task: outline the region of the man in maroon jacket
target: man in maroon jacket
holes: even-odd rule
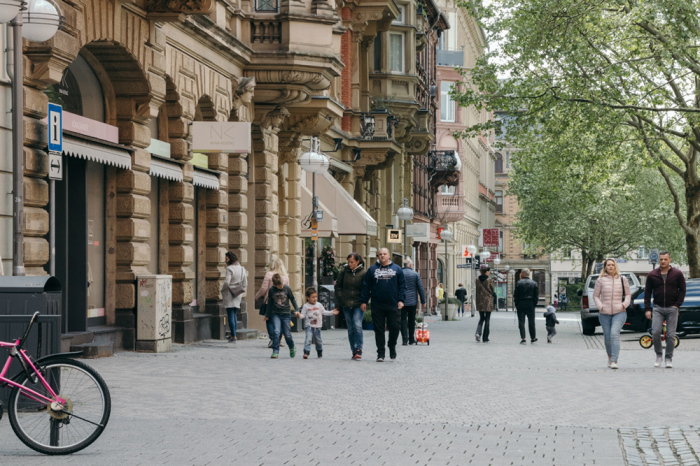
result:
[[[655,367],[660,367],[663,356],[661,342],[661,337],[664,319],[667,324],[665,364],[665,368],[672,368],[672,362],[679,309],[683,303],[686,292],[686,283],[683,273],[678,269],[670,266],[670,254],[665,251],[659,254],[659,268],[652,271],[647,277],[645,288],[645,309],[647,319],[652,319],[652,335],[656,358]],[[651,303],[653,293],[654,304],[653,311],[653,319]]]

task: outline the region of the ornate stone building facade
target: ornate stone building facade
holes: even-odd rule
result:
[[[289,272],[291,287],[300,300],[304,283],[303,245],[309,180],[297,161],[312,137],[318,137],[331,157],[331,171],[321,178],[321,201],[334,206],[327,213],[338,225],[329,231],[343,257],[354,249],[370,260],[385,243],[387,226],[399,227],[395,213],[405,197],[413,204],[414,159],[426,156],[434,140],[435,90],[435,60],[438,35],[448,27],[445,17],[431,0],[336,3],[324,0],[206,0],[165,2],[158,0],[68,0],[61,2],[66,22],[50,42],[24,44],[25,264],[29,275],[45,275],[49,269],[49,205],[56,203],[56,273],[65,287],[63,333],[71,337],[101,326],[119,328],[120,345],[129,350],[138,348],[136,330],[138,277],[154,273],[172,275],[173,341],[185,343],[205,338],[223,338],[226,318],[219,293],[225,274],[224,253],[233,250],[249,273],[249,288],[240,318],[246,326],[264,329],[262,318],[253,311],[253,297],[272,258],[280,256]],[[199,122],[236,122],[250,125],[251,151],[202,153],[193,148],[193,132]],[[64,180],[56,183],[56,197],[49,197],[46,122],[48,102],[64,106]],[[12,164],[8,156],[0,165],[0,183],[5,183]],[[0,221],[4,232],[11,223],[3,209]],[[0,245],[7,265],[11,259],[9,245]],[[331,199],[338,186],[345,195]]]

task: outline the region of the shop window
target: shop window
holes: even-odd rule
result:
[[[441,121],[448,122],[455,122],[455,103],[450,94],[450,92],[454,83],[449,81],[441,81],[441,102],[440,107],[441,117]]]
[[[256,0],[256,12],[272,12],[276,13],[279,9],[279,5],[277,0]]]
[[[96,75],[88,63],[82,56],[78,55],[74,61],[65,70],[59,83],[48,86],[44,92],[48,95],[50,102],[61,105],[65,111],[101,122],[105,122],[105,107],[102,87]]]
[[[393,72],[403,73],[405,70],[405,55],[404,51],[405,35],[402,33],[390,33],[390,71]]]

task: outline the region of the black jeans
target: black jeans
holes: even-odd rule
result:
[[[403,343],[415,343],[415,320],[417,305],[411,306],[405,306],[400,310],[401,314],[401,331],[402,339]]]
[[[530,306],[526,307],[524,306],[517,309],[517,313],[520,333],[521,339],[526,339],[525,326],[525,319],[527,316],[528,322],[529,333],[531,339],[536,339],[535,314],[535,310],[534,306]]]
[[[489,341],[490,327],[490,318],[492,313],[490,312],[479,311],[479,315],[480,317],[476,332],[478,335],[482,335],[482,324],[483,326],[483,341]]]
[[[385,358],[385,328],[389,330],[388,348],[395,349],[400,331],[400,314],[398,308],[384,308],[377,306],[372,306],[371,312],[375,335],[375,340],[377,348],[377,353],[379,358]]]

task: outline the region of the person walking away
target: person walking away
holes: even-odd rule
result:
[[[335,304],[336,310],[342,310],[346,321],[348,332],[348,338],[352,354],[352,359],[357,360],[362,359],[363,339],[363,330],[362,326],[364,313],[360,305],[360,296],[364,277],[367,271],[362,258],[358,253],[352,252],[347,257],[348,263],[340,271],[334,287],[336,302]]]
[[[532,344],[539,340],[536,338],[535,317],[535,309],[538,302],[539,294],[538,284],[530,278],[530,270],[526,268],[521,271],[520,278],[515,287],[513,298],[516,307],[521,339],[521,344],[526,344],[525,329],[525,317],[528,321],[528,328]]]
[[[493,298],[495,291],[493,281],[489,278],[490,272],[489,267],[481,267],[481,273],[476,282],[476,305],[480,317],[475,336],[477,343],[483,337],[483,342],[488,344],[490,332],[490,320],[491,314],[494,308],[494,302]]]
[[[267,297],[266,313],[265,317],[266,321],[271,320],[273,329],[273,343],[272,347],[273,351],[271,358],[278,358],[281,336],[283,333],[289,349],[291,358],[295,357],[296,351],[291,332],[291,313],[290,302],[293,307],[296,314],[298,307],[292,291],[289,286],[283,283],[282,277],[278,274],[274,274],[272,278],[273,286],[269,289]]]
[[[377,362],[383,362],[385,357],[385,329],[388,328],[389,332],[388,346],[391,360],[397,358],[396,345],[398,339],[400,324],[400,315],[399,311],[403,308],[406,295],[406,285],[403,270],[390,260],[390,254],[388,248],[381,248],[378,253],[378,261],[372,265],[364,276],[360,302],[362,311],[366,311],[367,303],[371,300],[373,324],[377,349]]]
[[[556,311],[555,307],[550,305],[546,307],[546,311],[544,315],[546,321],[545,326],[547,333],[547,342],[552,344],[552,339],[556,334],[556,325],[560,323],[556,317]]]
[[[464,287],[462,283],[460,283],[457,290],[455,292],[455,296],[460,302],[460,306],[458,310],[458,314],[461,314],[462,318],[464,316],[465,308],[465,303],[467,294],[467,290]]]
[[[608,368],[617,369],[620,349],[620,332],[627,318],[626,310],[630,303],[631,297],[629,283],[621,276],[615,259],[606,259],[600,274],[594,286],[593,299],[599,310],[599,319],[604,335],[605,345],[608,357]]]
[[[267,295],[268,291],[272,285],[272,278],[274,274],[279,274],[281,277],[284,285],[289,285],[289,280],[288,275],[283,262],[279,257],[273,257],[269,265],[269,270],[265,273],[263,281],[261,286],[254,298],[256,302],[256,306],[260,311],[260,315],[266,315],[265,308],[267,301]],[[266,327],[270,340],[268,344],[268,348],[272,348],[272,336],[274,332],[272,325],[272,321],[266,319]]]
[[[237,339],[236,335],[237,315],[240,310],[240,305],[243,294],[247,287],[247,277],[245,269],[241,266],[236,255],[232,252],[227,252],[225,256],[226,268],[225,280],[221,290],[223,301],[223,305],[226,310],[229,323],[230,333],[227,337],[228,341],[235,343]]]
[[[655,367],[660,367],[663,359],[661,340],[661,334],[663,330],[663,323],[665,319],[667,330],[666,335],[665,368],[673,368],[672,362],[679,309],[684,301],[686,293],[686,283],[682,272],[677,268],[671,267],[671,258],[668,252],[664,251],[659,254],[659,267],[648,274],[645,289],[644,299],[646,318],[652,320],[652,337],[656,356]],[[653,294],[653,316],[651,302]]]
[[[304,319],[305,329],[305,338],[303,359],[308,359],[310,352],[312,341],[314,339],[318,358],[322,358],[322,344],[321,331],[323,323],[321,317],[340,314],[337,309],[333,311],[326,310],[322,304],[317,302],[318,298],[317,290],[313,287],[306,288],[305,294],[307,302],[305,303],[300,312],[296,312],[297,318]]]
[[[413,262],[408,258],[404,260],[404,266],[403,270],[406,284],[406,299],[404,306],[401,310],[401,328],[402,342],[403,346],[416,344],[415,337],[415,323],[416,311],[419,297],[422,306],[425,307],[426,303],[424,288],[419,274],[413,270]]]

